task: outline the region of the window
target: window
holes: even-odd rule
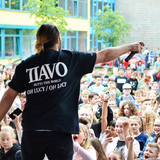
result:
[[[5,56],[9,57],[10,56],[18,56],[20,53],[20,43],[19,30],[17,29],[5,29]]]
[[[85,31],[79,31],[78,34],[79,34],[78,41],[78,48],[79,46],[78,50],[81,51],[87,51],[87,32]]]
[[[67,10],[71,11],[70,12],[70,15],[73,16],[77,16],[77,0],[68,0],[67,3]]]
[[[79,15],[78,16],[83,18],[87,18],[87,6],[88,8],[87,4],[87,0],[79,0]]]
[[[65,5],[66,7],[65,2],[64,0],[63,0],[59,0],[59,6],[63,8],[65,11]]]
[[[98,11],[101,11],[102,9],[102,2],[98,2]]]
[[[1,45],[1,28],[0,31],[0,56],[2,55],[1,52],[2,54]]]
[[[19,30],[17,29],[5,29],[5,34],[10,34],[19,35]]]
[[[20,45],[19,41],[19,37],[12,37],[8,36],[10,37],[5,37],[5,56],[8,56],[6,57],[11,56],[19,55],[19,45]]]
[[[112,6],[112,10],[115,11],[115,7],[113,2]]]
[[[0,8],[2,8],[2,0],[0,0]]]
[[[28,0],[22,0],[22,7],[28,3]],[[29,7],[25,7],[24,9],[23,7],[23,11],[29,11]]]
[[[17,10],[20,10],[20,0],[5,0],[5,8]]]
[[[30,55],[35,53],[34,48],[34,42],[36,38],[35,39],[35,35],[33,31],[34,30],[28,29],[23,29],[23,47],[22,54],[23,52],[23,57],[27,57],[30,56]]]

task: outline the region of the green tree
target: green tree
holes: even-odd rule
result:
[[[96,13],[98,16],[98,21],[94,20],[91,21],[92,25],[93,23],[93,28],[95,31],[95,33],[94,34],[97,39],[101,39],[105,40],[102,42],[107,46],[116,46],[120,43],[119,42],[123,44],[124,42],[125,44],[124,38],[126,37],[130,37],[130,30],[132,30],[133,29],[131,25],[127,23],[126,24],[125,18],[119,13],[121,12],[115,11],[115,12],[108,6],[104,6],[104,11],[103,11]]]
[[[58,0],[28,0],[28,3],[25,5],[24,5],[23,9],[28,8],[29,8],[30,16],[31,17],[33,16],[35,20],[35,24],[38,26],[40,26],[45,23],[49,23],[53,24],[57,26],[60,32],[60,33],[64,34],[66,30],[69,30],[66,27],[69,25],[65,19],[65,15],[69,15],[69,11],[65,11],[62,7],[58,6]]]

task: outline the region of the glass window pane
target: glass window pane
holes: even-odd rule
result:
[[[79,31],[79,37],[87,37],[87,32],[85,31]]]
[[[31,37],[23,37],[23,57],[27,57],[31,55]]]
[[[100,51],[102,49],[101,44],[101,42],[99,42],[98,45],[98,50]]]
[[[101,10],[102,10],[102,2],[98,2],[98,11]]]
[[[84,48],[83,39],[84,38],[79,38],[78,41],[79,44],[78,45],[79,48],[77,49],[80,51],[84,51],[83,46]]]
[[[76,36],[76,32],[74,30],[73,32],[67,31],[67,36]]]
[[[15,55],[19,55],[20,51],[19,53],[20,49],[19,37],[14,37],[14,43]]]
[[[67,39],[67,49],[70,50],[70,39]]]
[[[92,16],[92,11],[93,13],[92,8],[92,0],[90,2],[90,8],[91,6],[90,13],[91,18]]]
[[[11,0],[11,9],[20,10],[20,0]]]
[[[5,0],[5,8],[9,8],[9,0]]]
[[[27,4],[28,2],[28,0],[23,0],[23,5],[22,3],[23,6]],[[23,8],[24,11],[28,11],[29,9],[29,7],[27,7]]]
[[[62,46],[61,48],[64,49],[64,38],[61,38]]]
[[[59,6],[63,8],[65,11],[65,1],[63,0],[59,0]]]
[[[0,0],[0,8],[2,8],[2,0]]]
[[[14,37],[5,37],[5,56],[13,56],[14,54]]]
[[[35,33],[33,31],[35,30],[29,29],[23,29],[23,35],[31,36],[35,36]]]
[[[2,53],[1,48],[1,36],[0,39],[0,57],[1,55],[1,51]]]
[[[71,38],[71,49],[72,51],[76,50],[76,38]]]
[[[74,8],[73,1],[72,0],[68,0],[67,3],[67,10],[71,11],[70,12],[70,16],[73,16],[74,14]]]
[[[82,2],[79,1],[79,17],[87,18],[87,1],[85,2],[86,1]]]
[[[13,34],[18,35],[19,34],[19,30],[17,29],[5,29],[5,34]]]

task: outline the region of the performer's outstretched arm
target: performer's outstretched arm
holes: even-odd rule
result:
[[[98,52],[97,53],[96,63],[95,64],[101,63],[113,60],[124,54],[128,52],[135,51],[133,52],[141,53],[139,52],[143,49],[144,43],[142,42],[135,42],[137,43],[128,44],[116,47],[109,47],[105,49]]]

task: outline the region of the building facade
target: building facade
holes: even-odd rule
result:
[[[0,63],[4,63],[9,58],[15,58],[15,59],[19,58],[24,59],[30,55],[34,54],[34,47],[35,35],[33,31],[36,27],[34,22],[34,18],[30,18],[29,8],[22,8],[29,0],[0,0],[0,59],[5,61]],[[72,50],[87,51],[92,49],[94,50],[99,49],[103,49],[102,40],[98,41],[94,38],[94,32],[92,29],[92,24],[90,24],[90,19],[99,19],[95,12],[102,10],[104,5],[109,5],[114,11],[116,7],[116,0],[59,0],[59,6],[66,10],[70,10],[70,16],[66,16],[65,18],[68,23],[68,28],[72,28],[73,32],[68,31],[63,35],[62,40],[62,48]]]
[[[133,28],[133,29],[131,32],[131,37],[129,38],[125,38],[125,42],[128,43],[136,42],[137,41],[141,41],[145,42],[146,47],[150,50],[153,49],[155,53],[157,50],[157,48],[160,48],[160,15],[160,1],[158,0],[150,1],[152,0],[144,0],[146,1],[140,0],[117,0],[116,3],[116,10],[120,11],[126,20],[126,22],[131,24]]]

